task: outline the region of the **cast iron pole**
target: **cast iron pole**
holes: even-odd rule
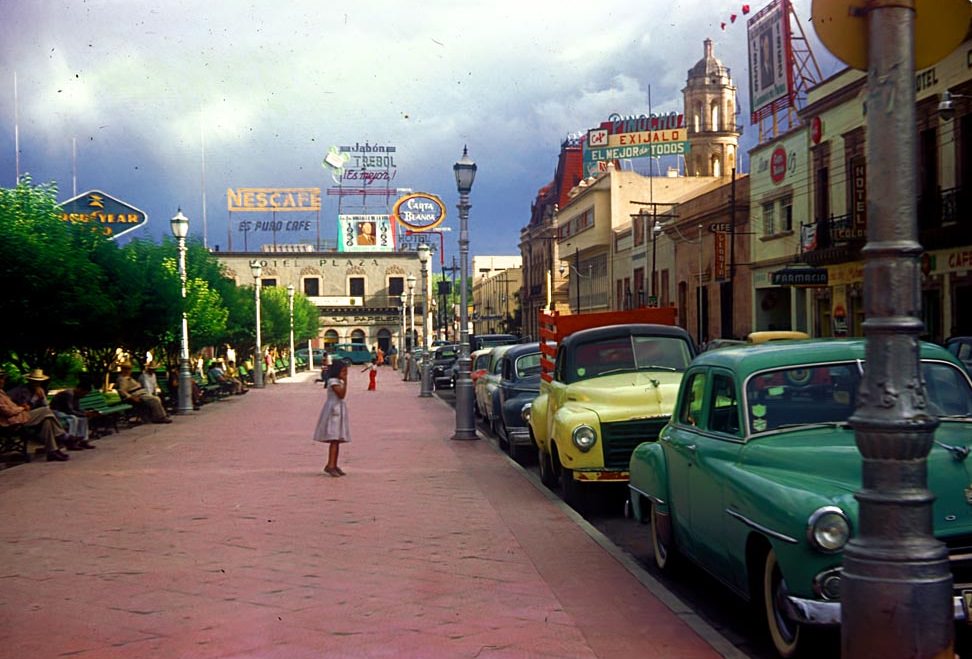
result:
[[[859,504],[859,527],[844,550],[842,590],[842,648],[844,657],[952,657],[954,633],[952,583],[946,547],[932,536],[933,497],[927,487],[927,458],[938,422],[929,412],[920,363],[918,337],[922,333],[920,275],[921,246],[917,241],[915,201],[916,114],[914,76],[914,3],[904,0],[877,0],[868,3],[867,160],[868,242],[864,249],[864,284],[866,363],[855,412],[850,420],[862,458],[862,489],[855,494]]]

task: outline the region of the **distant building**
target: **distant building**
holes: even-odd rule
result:
[[[243,252],[214,252],[217,258],[238,285],[252,285],[254,281],[250,269],[250,262],[258,258],[262,266],[262,285],[284,287],[292,285],[306,296],[318,308],[321,324],[319,336],[313,343],[314,347],[326,347],[337,343],[356,342],[370,346],[379,345],[386,351],[391,344],[402,347],[402,311],[401,294],[406,291],[406,281],[409,274],[415,277],[416,334],[421,334],[423,302],[421,287],[421,268],[416,252],[374,253],[301,252],[290,254],[274,254]]]
[[[515,267],[496,271],[491,275],[484,272],[473,281],[473,302],[474,306],[473,327],[474,334],[510,333],[521,334],[519,318],[521,314],[520,301],[522,282],[522,268]]]

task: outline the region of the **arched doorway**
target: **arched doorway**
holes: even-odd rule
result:
[[[390,350],[392,335],[390,331],[383,328],[378,331],[377,338],[378,345],[382,351],[386,353]]]
[[[335,330],[331,329],[326,331],[324,335],[324,348],[329,351],[331,351],[334,345],[339,342],[339,338],[338,334]]]
[[[350,337],[350,341],[353,343],[366,344],[366,336],[364,331],[360,329],[356,329],[351,332]]]

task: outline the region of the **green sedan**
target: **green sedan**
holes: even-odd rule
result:
[[[839,625],[842,549],[858,528],[858,505],[853,495],[861,486],[861,458],[847,420],[853,412],[866,357],[864,340],[822,340],[779,343],[706,352],[693,361],[682,381],[674,414],[656,441],[638,445],[630,460],[630,501],[635,519],[649,524],[656,567],[664,570],[682,556],[701,566],[742,597],[754,601],[765,615],[771,639],[781,657],[796,655],[807,625]],[[966,460],[972,440],[972,382],[959,361],[938,345],[921,344],[921,360],[928,397],[927,413],[941,419],[928,460],[928,484],[934,495],[934,534],[948,546],[956,596],[952,604],[957,619],[969,618],[960,593],[972,590],[972,462]]]

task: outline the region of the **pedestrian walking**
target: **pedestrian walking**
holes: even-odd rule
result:
[[[350,441],[350,427],[348,410],[346,401],[348,368],[344,360],[337,360],[330,366],[326,381],[327,397],[316,426],[313,437],[314,441],[329,443],[328,459],[322,473],[335,477],[344,476],[345,472],[338,467],[338,460],[340,444]]]
[[[366,366],[361,372],[369,371],[369,384],[367,390],[370,391],[376,391],[377,370],[378,362],[377,358],[373,358],[370,365]]]

